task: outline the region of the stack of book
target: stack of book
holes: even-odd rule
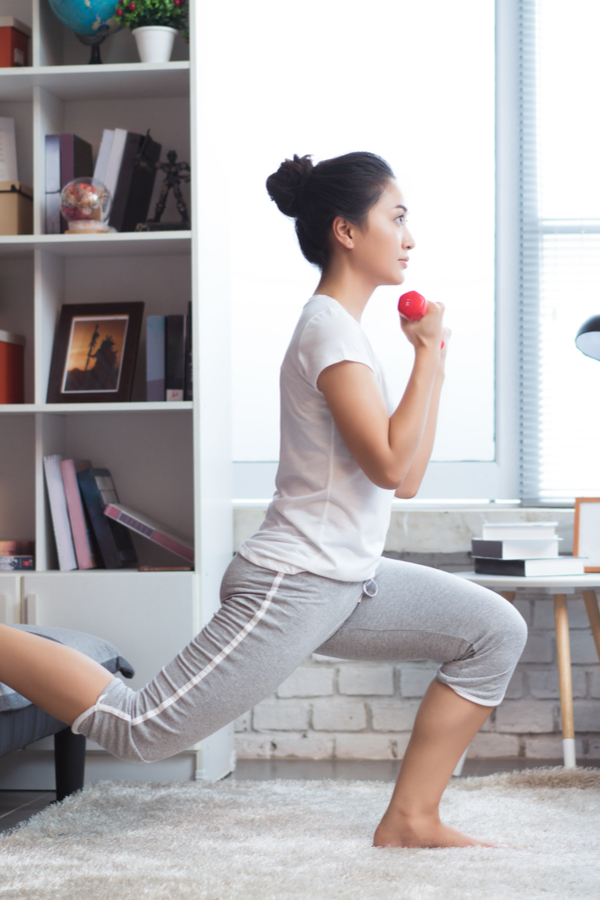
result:
[[[147,219],[156,177],[156,165],[160,160],[161,146],[149,136],[118,129],[104,129],[96,162],[94,167],[91,144],[74,134],[46,135],[46,233],[63,233],[65,228],[60,212],[60,192],[67,183],[78,178],[93,177],[103,183],[109,189],[112,199],[112,206],[109,218],[109,225],[119,232],[134,231],[137,224]]]
[[[138,223],[145,222],[148,216],[156,175],[156,166],[160,159],[161,145],[151,138],[149,132],[144,135],[118,128],[104,130],[94,170],[94,178],[102,182],[109,190],[113,199],[113,204],[108,223],[119,232],[127,232],[134,231]]]
[[[30,570],[34,568],[34,542],[25,540],[0,540],[0,571]]]
[[[180,401],[193,399],[192,380],[191,302],[185,315],[148,316],[146,322],[147,401]]]
[[[89,460],[68,459],[61,455],[44,456],[44,466],[48,495],[60,569],[64,571],[97,568],[118,569],[138,567],[138,557],[131,538],[131,530],[182,557],[190,564],[194,561],[193,542],[142,514],[120,505],[109,469],[93,467]]]
[[[559,556],[559,538],[556,533],[557,522],[514,522],[510,523],[484,523],[482,538],[472,540],[472,556],[474,560],[474,571],[478,574],[517,576],[559,576],[584,574],[585,557]]]

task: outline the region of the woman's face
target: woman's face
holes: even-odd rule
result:
[[[362,228],[354,229],[354,262],[374,285],[399,285],[403,283],[408,262],[409,251],[414,247],[415,243],[406,225],[407,210],[400,190],[395,180],[391,179],[376,204],[370,209],[367,221]]]

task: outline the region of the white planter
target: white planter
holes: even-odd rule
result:
[[[175,37],[178,33],[177,29],[164,26],[147,26],[134,29],[132,33],[135,38],[141,62],[156,63],[169,62]]]

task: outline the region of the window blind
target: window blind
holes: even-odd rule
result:
[[[594,93],[600,71],[595,44],[600,15],[593,0],[574,0],[567,9],[556,0],[520,0],[520,187],[519,226],[521,243],[520,276],[520,494],[525,501],[569,502],[576,496],[600,496],[600,363],[583,356],[573,343],[578,328],[589,316],[600,313],[600,178],[594,154],[598,137],[594,117],[588,114],[595,105]]]

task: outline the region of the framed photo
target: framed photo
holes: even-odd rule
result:
[[[587,557],[587,564],[584,568],[584,572],[600,572],[600,498],[576,498],[575,503],[574,536],[574,545],[573,552],[575,556]]]
[[[99,304],[64,304],[62,308],[54,342],[48,388],[47,403],[86,402],[117,402],[130,400],[144,307],[143,301]]]

